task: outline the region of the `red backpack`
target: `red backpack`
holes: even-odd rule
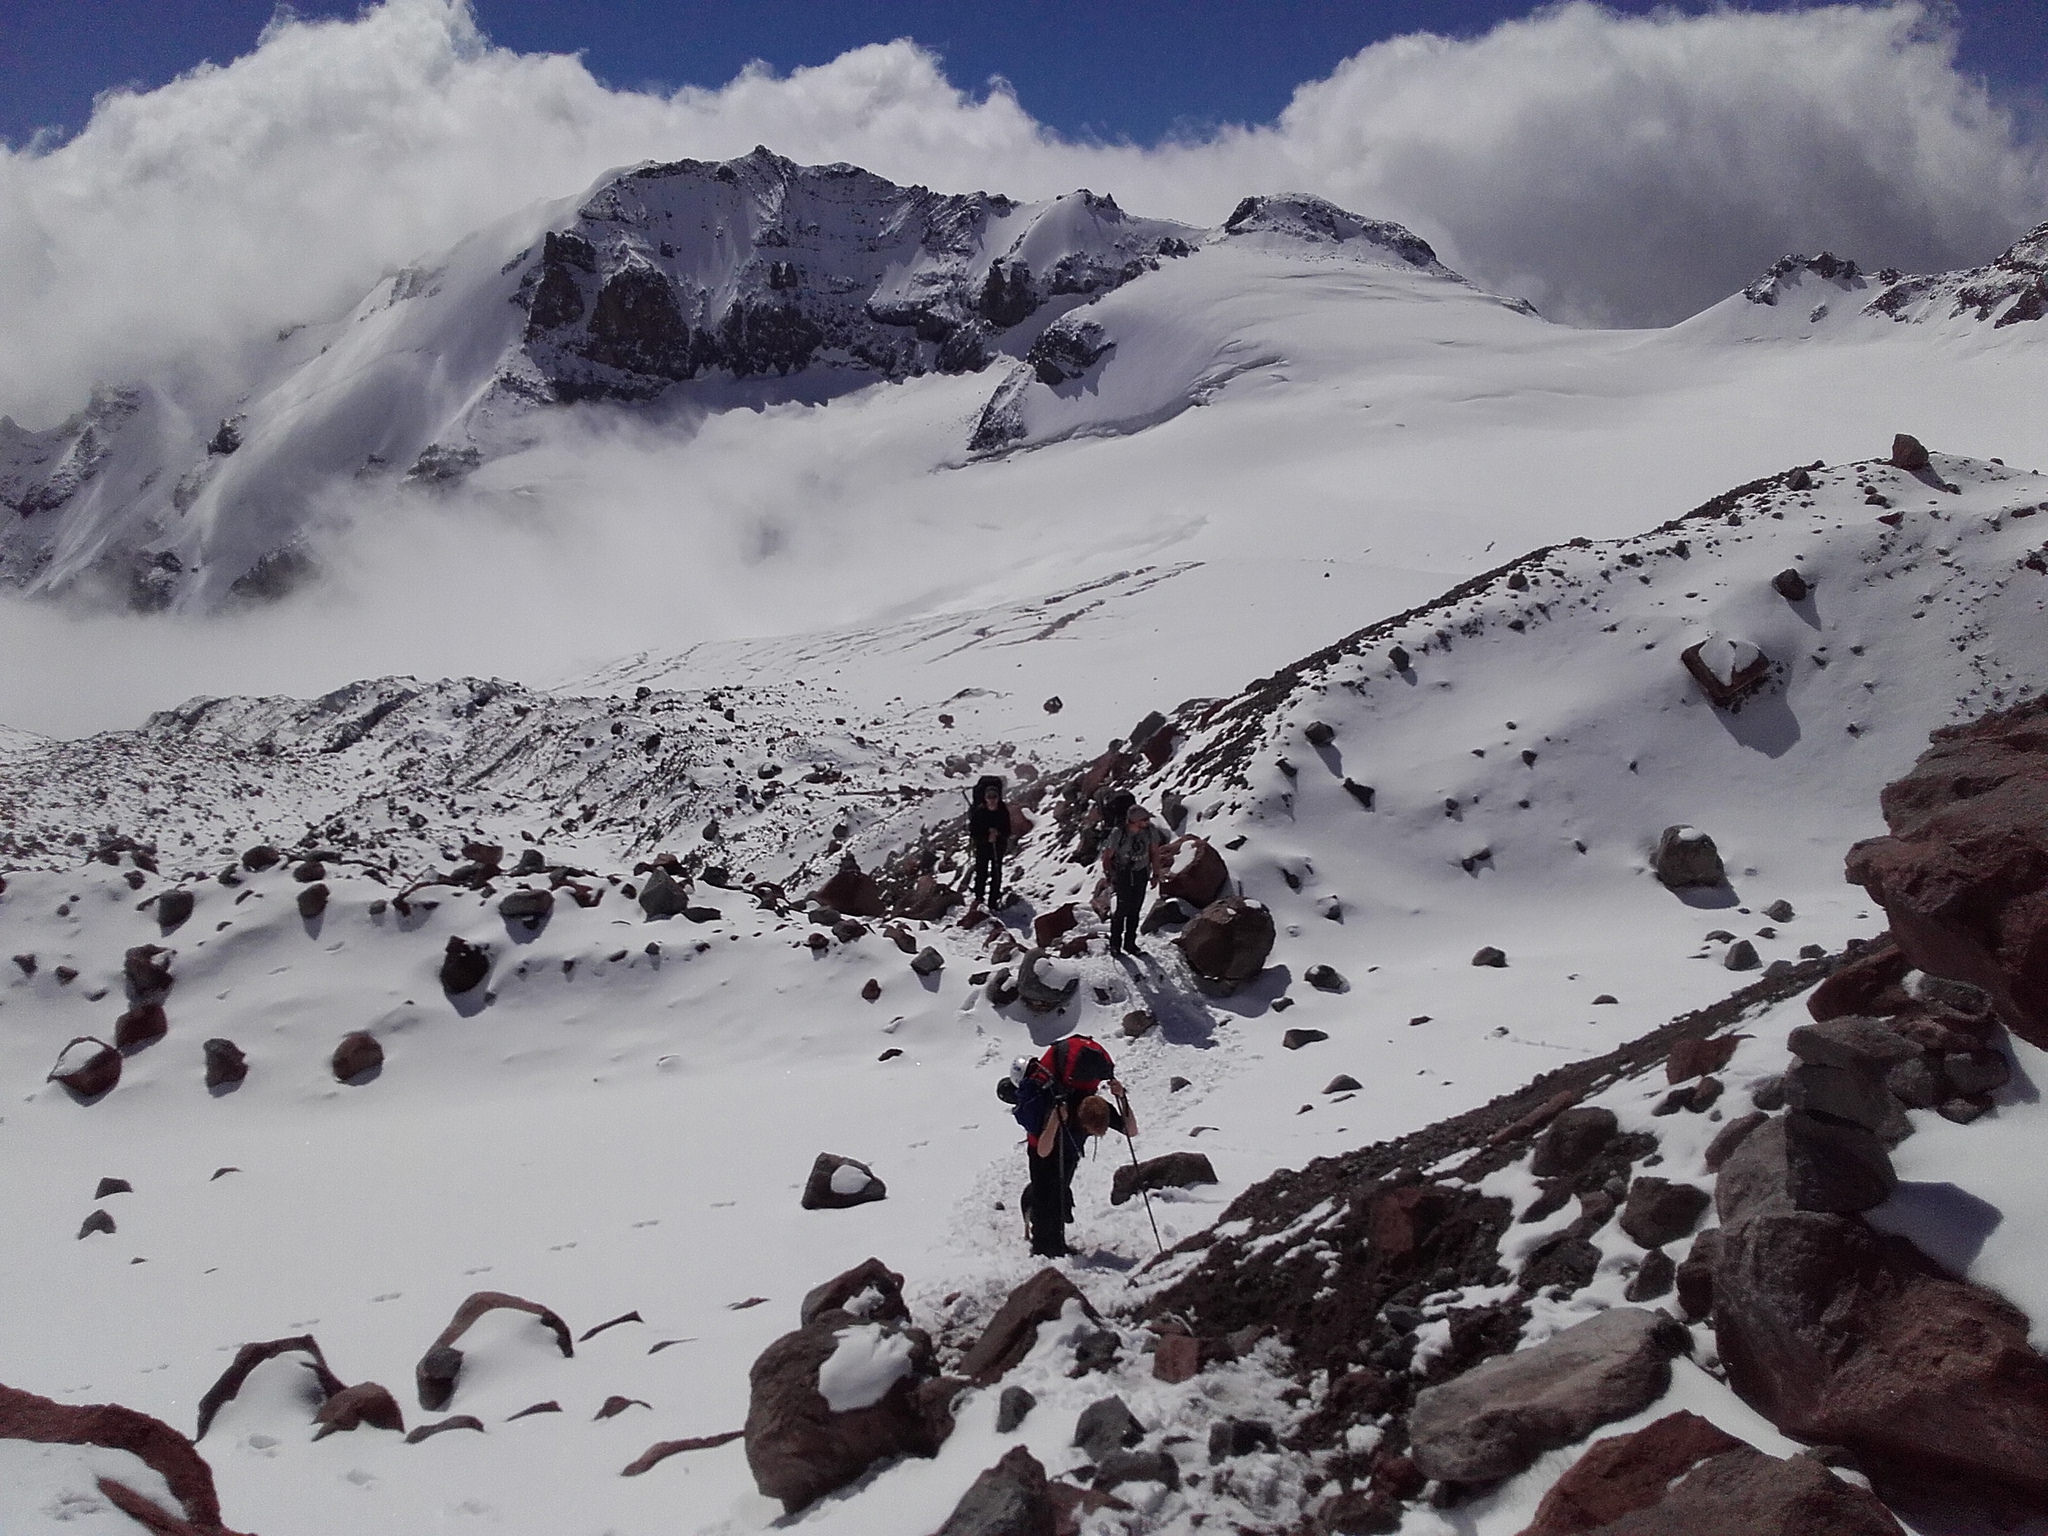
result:
[[[1042,1056],[1040,1063],[1059,1090],[1086,1094],[1094,1092],[1103,1082],[1114,1075],[1113,1061],[1106,1049],[1092,1038],[1076,1034],[1055,1042]]]

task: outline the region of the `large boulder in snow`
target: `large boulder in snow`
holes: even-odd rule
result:
[[[1143,1192],[1161,1189],[1190,1187],[1218,1182],[1213,1166],[1205,1154],[1194,1152],[1177,1152],[1119,1166],[1113,1178],[1111,1201],[1113,1205],[1124,1203]]]
[[[2008,1027],[2036,1046],[2048,1047],[2048,699],[2043,699],[1938,732],[1909,775],[1885,788],[1881,803],[1890,834],[1854,845],[1847,857],[1847,875],[1884,907],[1899,949],[1912,965],[1932,975],[1972,984],[1985,992]]]
[[[1618,1307],[1576,1325],[1531,1348],[1488,1359],[1462,1375],[1418,1393],[1409,1421],[1413,1461],[1426,1477],[1454,1483],[1487,1483],[1525,1470],[1542,1452],[1576,1441],[1598,1425],[1639,1412],[1662,1395],[1669,1385],[1671,1358],[1687,1346],[1684,1329],[1665,1313]]]
[[[172,1509],[109,1477],[97,1483],[101,1493],[142,1527],[172,1534],[191,1532],[195,1536],[234,1536],[224,1526],[210,1467],[187,1438],[160,1420],[117,1404],[65,1404],[0,1384],[0,1440],[55,1446],[98,1446],[131,1454],[159,1474],[176,1508]]]
[[[1944,1276],[1904,1239],[1880,1235],[1851,1217],[1765,1207],[1723,1228],[1714,1249],[1713,1325],[1731,1387],[1782,1429],[1804,1440],[1846,1446],[1874,1477],[1918,1485],[1943,1499],[1971,1505],[2001,1494],[2034,1509],[2048,1504],[2048,1363],[2028,1345],[2028,1319],[1995,1293]]]
[[[850,854],[843,859],[837,872],[822,885],[814,895],[815,900],[842,914],[855,917],[878,918],[885,914],[885,905],[880,886],[873,876],[861,870],[854,858]]]
[[[1159,884],[1162,897],[1180,899],[1199,909],[1206,907],[1225,891],[1229,877],[1226,862],[1207,839],[1191,835],[1176,839],[1163,850],[1167,872]]]
[[[656,864],[647,873],[638,891],[637,900],[648,919],[666,919],[685,914],[688,910],[691,891],[687,877],[679,878],[666,866]]]
[[[966,1492],[935,1536],[1057,1536],[1058,1513],[1043,1466],[1022,1445],[1011,1448],[998,1462],[983,1471]]]
[[[790,1514],[858,1478],[876,1462],[898,1456],[934,1456],[951,1430],[951,1418],[931,1341],[923,1331],[894,1322],[851,1320],[841,1313],[831,1313],[773,1342],[755,1361],[750,1372],[750,1402],[744,1430],[746,1459],[762,1494],[780,1500]]]
[[[1681,652],[1682,664],[1715,706],[1727,709],[1734,707],[1770,675],[1771,659],[1751,642],[1734,637],[1710,636]]]
[[[123,968],[124,982],[131,1002],[138,1005],[162,1004],[175,984],[170,968],[175,953],[153,944],[131,947],[124,955]]]
[[[887,1198],[886,1186],[867,1165],[856,1160],[829,1153],[819,1153],[815,1161],[801,1197],[802,1207],[807,1210],[846,1208]]]
[[[1262,972],[1276,939],[1272,912],[1261,903],[1241,897],[1225,897],[1205,907],[1175,940],[1195,974],[1227,994]]]
[[[337,1082],[352,1082],[381,1068],[384,1060],[384,1049],[374,1036],[366,1031],[355,1031],[347,1035],[339,1042],[330,1059],[330,1069]]]
[[[458,936],[450,936],[439,971],[439,980],[444,991],[451,997],[467,993],[485,980],[490,970],[490,959],[487,947],[472,944]]]
[[[1673,889],[1690,887],[1717,886],[1725,882],[1725,870],[1716,845],[1708,833],[1687,825],[1673,825],[1665,828],[1659,838],[1652,860],[1653,873],[1660,882]]]
[[[1634,1432],[1597,1441],[1545,1494],[1534,1519],[1520,1536],[1572,1536],[1602,1528],[1625,1515],[1660,1502],[1674,1481],[1705,1459],[1738,1448],[1744,1443],[1696,1414],[1683,1410],[1669,1414]]]
[[[1813,1457],[1774,1458],[1744,1444],[1699,1463],[1660,1495],[1656,1502],[1597,1528],[1602,1536],[1701,1536],[1705,1533],[1782,1533],[1786,1536],[1905,1536],[1896,1519],[1874,1493],[1842,1479]],[[1545,1535],[1586,1529],[1584,1525],[1531,1526]]]
[[[1034,1012],[1052,1012],[1063,1008],[1077,993],[1080,983],[1079,974],[1050,957],[1041,949],[1032,949],[1019,961],[1016,977],[1017,996]]]
[[[122,1056],[116,1048],[95,1037],[77,1037],[67,1045],[47,1075],[46,1080],[58,1082],[82,1101],[96,1099],[117,1085],[121,1076]]]
[[[1014,1289],[961,1362],[959,1371],[977,1385],[990,1385],[1030,1353],[1040,1325],[1058,1320],[1069,1302],[1077,1303],[1088,1319],[1099,1321],[1099,1316],[1084,1294],[1062,1272],[1048,1266]]]
[[[248,1069],[245,1053],[233,1042],[219,1036],[205,1040],[202,1047],[205,1069],[205,1085],[210,1091],[238,1084],[246,1078]]]

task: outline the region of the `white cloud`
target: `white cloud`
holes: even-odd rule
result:
[[[1954,65],[1952,38],[1920,5],[1624,18],[1583,2],[1554,8],[1467,42],[1418,35],[1372,46],[1299,92],[1278,123],[1153,147],[1069,144],[1034,122],[1006,90],[977,97],[950,84],[935,57],[907,41],[869,46],[783,77],[752,69],[723,87],[657,95],[604,88],[573,57],[516,55],[483,39],[461,0],[389,0],[352,21],[279,21],[249,56],[144,93],[110,92],[80,135],[59,147],[0,151],[0,410],[44,422],[76,405],[93,379],[129,377],[177,359],[231,369],[237,340],[347,306],[384,271],[448,245],[482,222],[534,200],[573,194],[610,166],[646,159],[725,158],[763,142],[802,161],[851,160],[898,179],[1038,197],[1088,184],[1141,211],[1213,222],[1247,191],[1305,189],[1415,226],[1480,281],[1526,294],[1560,317],[1645,322],[1673,319],[1721,296],[1786,249],[1828,246],[1868,261],[1926,268],[1983,260],[2048,208],[2043,157]]]

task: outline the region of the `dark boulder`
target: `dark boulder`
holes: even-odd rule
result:
[[[156,899],[156,916],[161,930],[167,933],[179,927],[191,917],[195,907],[195,897],[193,891],[181,887],[162,892]]]
[[[303,920],[310,922],[320,917],[327,908],[330,898],[330,889],[323,881],[301,887],[297,895],[296,904],[299,914]]]
[[[1029,1353],[1041,1324],[1056,1321],[1069,1302],[1077,1303],[1088,1318],[1100,1322],[1099,1315],[1073,1282],[1056,1269],[1046,1266],[1012,1291],[960,1363],[959,1372],[977,1385],[991,1385]]]
[[[355,1031],[345,1036],[332,1053],[330,1065],[335,1080],[347,1083],[360,1078],[381,1068],[384,1060],[384,1050],[374,1036],[364,1031]]]
[[[122,1013],[116,1021],[115,1046],[125,1053],[133,1053],[163,1038],[168,1030],[167,1016],[161,1004],[139,1004]]]
[[[1216,1183],[1217,1178],[1210,1160],[1203,1154],[1195,1152],[1177,1152],[1119,1166],[1113,1178],[1111,1204],[1123,1204],[1140,1192],[1168,1188],[1183,1188]]]
[[[841,914],[863,918],[879,918],[885,914],[885,905],[879,884],[872,875],[863,872],[850,855],[843,859],[837,872],[815,893],[818,900]]]
[[[58,1082],[78,1098],[86,1100],[96,1099],[118,1085],[122,1067],[122,1056],[118,1049],[94,1037],[77,1037],[67,1045],[46,1077],[46,1081]]]
[[[1072,1000],[1079,988],[1081,978],[1075,974],[1057,985],[1042,972],[1049,958],[1043,950],[1035,949],[1026,953],[1018,963],[1016,975],[1017,997],[1035,1012],[1050,1012],[1059,1010]]]
[[[1667,1181],[1653,1176],[1639,1176],[1632,1181],[1618,1222],[1624,1232],[1644,1247],[1655,1249],[1689,1235],[1712,1202],[1708,1191],[1687,1183]]]
[[[1770,658],[1752,643],[1736,638],[1713,636],[1681,651],[1681,663],[1713,704],[1724,709],[1733,709],[1769,677],[1772,664]]]
[[[887,1193],[886,1186],[865,1163],[829,1153],[820,1153],[815,1160],[801,1197],[802,1207],[807,1210],[846,1208],[884,1199]]]
[[[1773,577],[1771,584],[1775,591],[1789,602],[1803,601],[1811,592],[1811,585],[1803,574],[1795,568],[1787,568],[1782,570]]]
[[[1917,438],[1909,434],[1895,434],[1888,461],[1891,466],[1910,472],[1924,471],[1930,467],[1930,458],[1928,450]]]
[[[977,1477],[935,1536],[1056,1536],[1059,1518],[1043,1466],[1022,1446],[1015,1447]]]
[[[1672,1357],[1687,1347],[1684,1329],[1664,1313],[1618,1307],[1598,1314],[1532,1347],[1488,1359],[1453,1379],[1419,1392],[1408,1420],[1414,1463],[1425,1476],[1453,1483],[1486,1483],[1521,1472],[1543,1452],[1576,1441],[1598,1425],[1639,1412],[1663,1394],[1669,1383]]]
[[[952,1429],[931,1341],[922,1331],[892,1323],[850,1323],[841,1313],[828,1315],[773,1342],[755,1361],[750,1372],[750,1402],[744,1430],[746,1458],[760,1491],[792,1513],[857,1479],[877,1462],[900,1456],[934,1456]]]
[[[151,943],[131,948],[125,952],[123,964],[124,981],[130,1001],[138,1005],[164,1002],[175,984],[170,969],[172,952]]]
[[[1870,1209],[1887,1199],[1898,1182],[1883,1141],[1867,1128],[1829,1120],[1793,1108],[1782,1119],[1788,1192],[1793,1203],[1801,1211],[1851,1213]]]
[[[1882,807],[1891,834],[1854,845],[1847,857],[1847,875],[1883,906],[1902,955],[1922,972],[1982,988],[2007,1026],[2036,1046],[2048,1046],[2048,698],[2041,698],[1963,726],[1938,731],[1910,774],[1883,790]]]
[[[470,943],[456,935],[448,939],[438,976],[442,989],[451,997],[467,993],[482,983],[489,974],[491,965],[488,948]]]
[[[1888,1145],[1894,1145],[1911,1133],[1910,1123],[1877,1075],[1811,1062],[1798,1062],[1785,1074],[1786,1102],[1790,1109],[1825,1121],[1860,1127],[1873,1133]]]
[[[1881,1236],[1856,1219],[1816,1212],[1762,1213],[1722,1231],[1714,1272],[1714,1328],[1731,1386],[1782,1429],[1800,1439],[1846,1447],[1883,1488],[1894,1483],[1970,1508],[2005,1497],[2033,1510],[2048,1506],[2048,1362],[2029,1346],[2027,1317],[1988,1290],[1946,1277],[1904,1239]]]
[[[1671,825],[1661,833],[1652,860],[1653,872],[1659,881],[1670,888],[1711,887],[1725,883],[1725,869],[1714,840],[1705,832],[1686,825]]]
[[[1224,892],[1229,880],[1228,868],[1222,857],[1208,840],[1197,836],[1187,836],[1175,840],[1163,850],[1169,872],[1161,881],[1159,887],[1162,897],[1185,901],[1198,910],[1213,902]]]
[[[677,878],[666,866],[656,865],[647,874],[641,885],[636,899],[648,919],[666,919],[685,914],[689,906],[690,886],[687,878]]]
[[[1474,953],[1470,963],[1475,967],[1496,968],[1507,968],[1508,962],[1505,952],[1494,946],[1484,946]]]
[[[1599,1528],[1602,1536],[1702,1536],[1706,1533],[1769,1533],[1773,1536],[1905,1536],[1899,1524],[1875,1494],[1837,1477],[1811,1455],[1779,1459],[1742,1445],[1706,1460],[1677,1481],[1658,1502]]]
[[[205,1085],[212,1090],[239,1083],[247,1077],[248,1069],[244,1052],[231,1041],[219,1036],[205,1041],[202,1046],[205,1065]]]
[[[1120,1396],[1111,1396],[1092,1403],[1079,1415],[1071,1443],[1092,1461],[1100,1463],[1115,1451],[1131,1446],[1143,1437],[1144,1429]]]
[[[1554,1118],[1538,1138],[1531,1162],[1531,1171],[1537,1178],[1548,1178],[1575,1174],[1591,1163],[1619,1132],[1618,1118],[1613,1111],[1600,1107],[1575,1107],[1566,1109]]]
[[[1036,1398],[1022,1386],[1012,1385],[1004,1388],[999,1398],[995,1427],[998,1434],[1007,1434],[1018,1428],[1036,1405]]]
[[[498,903],[498,913],[506,920],[536,926],[545,921],[552,911],[556,900],[550,890],[539,888],[520,888],[506,894]],[[643,885],[641,894],[643,902],[647,893],[647,886]],[[653,875],[649,876],[648,884],[652,883]]]
[[[1597,1441],[1545,1494],[1534,1519],[1520,1536],[1573,1536],[1601,1529],[1625,1515],[1663,1500],[1672,1482],[1705,1459],[1737,1448],[1743,1443],[1700,1416],[1683,1410],[1667,1415],[1634,1432]]]
[[[1262,903],[1239,897],[1225,897],[1202,909],[1175,940],[1195,975],[1227,994],[1259,975],[1270,954],[1277,935],[1272,914]]]

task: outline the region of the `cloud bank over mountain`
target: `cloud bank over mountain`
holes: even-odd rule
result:
[[[726,158],[762,142],[802,162],[852,161],[898,180],[1039,197],[1090,185],[1142,213],[1214,223],[1246,192],[1302,189],[1414,227],[1475,280],[1531,298],[1554,318],[1594,323],[1666,323],[1714,301],[1787,249],[1833,247],[1871,264],[1933,269],[1983,261],[2048,209],[2048,163],[1976,82],[1957,72],[1949,24],[1920,4],[1641,18],[1568,3],[1464,42],[1419,35],[1373,45],[1299,91],[1278,121],[1155,146],[1069,142],[1041,126],[999,82],[979,92],[949,80],[942,59],[908,39],[870,46],[786,76],[753,69],[721,87],[662,94],[607,88],[571,56],[522,56],[491,44],[461,0],[389,0],[350,22],[277,21],[250,55],[144,93],[112,91],[72,141],[0,152],[0,410],[45,423],[76,407],[91,384],[180,365],[236,370],[238,347],[287,325],[344,311],[380,276],[536,199],[573,196],[609,167],[650,159]]]

